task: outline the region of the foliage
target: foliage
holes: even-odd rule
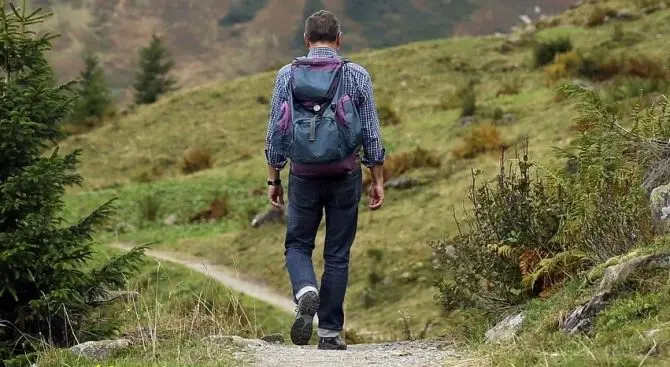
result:
[[[161,209],[162,202],[161,199],[160,194],[154,193],[149,193],[140,198],[137,203],[138,207],[138,217],[139,215],[138,223],[140,223],[140,227],[143,227],[145,222],[154,222],[158,219]]]
[[[503,140],[498,129],[492,124],[483,124],[473,127],[462,139],[463,141],[461,145],[455,148],[452,152],[455,157],[460,158],[470,159],[484,153],[497,150],[503,147]]]
[[[220,27],[231,26],[240,23],[245,23],[253,20],[256,14],[267,5],[267,0],[237,0],[231,3],[230,9],[226,15],[218,21]]]
[[[467,87],[461,89],[460,93],[461,108],[461,112],[460,116],[463,117],[474,116],[477,108],[477,98],[473,83],[469,83]]]
[[[588,27],[595,27],[604,24],[606,20],[608,15],[608,11],[602,7],[596,6],[592,10],[589,14],[586,20],[585,25]]]
[[[380,104],[378,107],[379,121],[382,126],[393,126],[401,124],[402,120],[395,109],[386,104]]]
[[[615,256],[627,253],[636,246],[647,244],[653,236],[647,194],[643,186],[646,171],[651,168],[666,167],[669,154],[651,141],[665,142],[670,135],[670,129],[664,126],[669,118],[665,107],[650,109],[643,119],[639,107],[633,115],[633,129],[627,130],[620,125],[617,117],[595,92],[573,85],[564,85],[561,91],[572,97],[578,97],[577,135],[568,148],[557,151],[557,159],[569,162],[570,169],[558,171],[546,169],[545,179],[530,175],[532,164],[526,155],[507,171],[502,168],[494,184],[477,184],[477,175],[473,176],[470,198],[473,207],[465,222],[465,229],[453,238],[432,243],[436,259],[436,283],[444,306],[448,311],[460,307],[475,307],[494,314],[519,304],[533,296],[547,296],[552,289],[585,266],[602,263]]]
[[[94,54],[88,53],[84,55],[85,68],[80,75],[80,81],[77,90],[78,98],[73,111],[69,119],[72,123],[79,124],[93,124],[108,112],[112,104],[111,93],[104,76],[104,72],[100,65],[97,57]]]
[[[3,51],[0,64],[3,76],[0,86],[0,152],[4,162],[0,167],[0,279],[0,361],[17,354],[29,353],[44,343],[58,346],[93,337],[87,331],[95,328],[96,322],[94,310],[98,307],[97,298],[108,288],[119,288],[125,283],[125,276],[135,270],[141,258],[144,247],[140,247],[88,271],[82,266],[89,262],[94,250],[91,243],[91,236],[95,228],[104,222],[113,211],[110,202],[96,208],[91,214],[71,226],[62,219],[63,196],[66,187],[81,183],[81,178],[75,171],[78,160],[78,151],[61,157],[56,149],[48,155],[42,155],[49,142],[60,138],[59,123],[68,115],[73,97],[70,85],[54,86],[52,76],[44,63],[44,52],[49,49],[53,35],[46,33],[38,36],[28,28],[50,16],[39,11],[27,14],[24,3],[20,9],[11,4],[9,9],[0,7],[0,47]]]
[[[168,51],[160,38],[154,34],[150,43],[147,47],[141,49],[139,67],[135,77],[134,87],[135,91],[135,104],[150,104],[156,102],[160,96],[176,89],[176,79],[169,75],[170,70],[174,67],[174,62]]]
[[[544,67],[544,71],[549,83],[553,83],[570,76],[576,73],[580,66],[582,61],[581,55],[574,51],[569,52],[557,55],[554,62]]]
[[[601,81],[607,80],[619,75],[661,80],[667,80],[668,76],[664,61],[659,58],[643,54],[628,55],[624,53],[618,55],[605,55],[601,53],[596,54],[583,57],[582,62],[578,70],[579,74],[592,80]]]
[[[554,61],[556,55],[571,51],[573,48],[570,38],[565,37],[561,37],[555,39],[537,43],[534,48],[534,58],[536,67],[541,67]]]

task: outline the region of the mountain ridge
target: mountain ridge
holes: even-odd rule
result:
[[[342,20],[344,39],[344,53],[389,47],[416,41],[442,38],[457,35],[479,35],[503,31],[518,23],[522,14],[535,19],[566,9],[574,0],[521,0],[509,5],[500,0],[414,0],[410,1],[312,0],[204,0],[196,2],[191,0],[169,1],[165,0],[32,0],[31,7],[44,7],[55,12],[57,30],[62,36],[54,41],[54,51],[48,56],[61,80],[76,78],[83,65],[81,56],[85,50],[92,50],[100,55],[111,85],[120,99],[128,102],[139,49],[147,44],[154,33],[164,38],[176,62],[175,74],[184,87],[196,86],[211,80],[225,79],[252,74],[272,68],[304,52],[302,41],[302,25],[305,18],[316,10],[325,9],[333,11]]]

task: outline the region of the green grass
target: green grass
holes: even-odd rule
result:
[[[525,136],[530,137],[530,158],[551,166],[554,147],[564,147],[570,139],[575,110],[570,103],[554,100],[554,88],[546,85],[543,70],[532,68],[532,47],[521,47],[503,55],[495,50],[505,40],[494,36],[430,41],[347,56],[369,69],[374,81],[377,101],[394,106],[401,120],[400,124],[383,127],[383,138],[391,153],[422,147],[437,151],[443,158],[442,169],[419,169],[410,174],[434,177],[430,185],[406,191],[388,191],[384,210],[371,213],[362,202],[357,238],[352,255],[350,283],[346,306],[348,326],[364,332],[379,332],[378,338],[397,339],[403,334],[398,312],[406,311],[412,316],[411,327],[420,330],[427,321],[436,321],[429,334],[433,336],[452,326],[433,299],[434,291],[431,282],[431,252],[427,243],[457,230],[452,215],[461,216],[471,179],[471,168],[481,168],[489,177],[496,173],[499,156],[493,152],[467,161],[455,160],[450,153],[469,129],[458,126],[458,109],[443,110],[442,97],[472,78],[479,79],[476,88],[478,105],[491,110],[497,106],[519,118],[516,124],[498,127],[505,141],[513,142]],[[266,169],[263,153],[268,106],[257,102],[259,96],[270,97],[275,73],[270,72],[221,83],[216,83],[177,93],[85,135],[70,138],[62,144],[62,150],[83,149],[82,172],[86,181],[82,189],[70,191],[67,201],[69,218],[75,218],[110,198],[118,196],[119,215],[114,221],[132,223],[138,229],[120,234],[111,230],[100,237],[103,241],[157,242],[160,249],[188,252],[233,267],[253,279],[260,280],[289,296],[290,292],[283,256],[284,226],[250,229],[247,224],[251,215],[269,207],[263,196],[250,195],[249,190],[265,187]],[[654,53],[667,48],[670,12],[662,11],[634,22],[623,23],[624,29],[650,35],[633,46],[619,47],[616,51]],[[559,28],[538,31],[538,39],[569,34],[576,49],[590,50],[611,38],[614,23],[587,30],[569,23],[586,15],[589,5],[565,16],[566,22]],[[206,207],[215,192],[228,193],[231,216],[216,224],[165,226],[161,224],[165,215],[176,214],[183,219]],[[369,249],[382,249],[381,275],[385,280],[381,299],[368,310],[363,307],[363,297],[372,262],[366,255]],[[206,149],[213,153],[215,168],[189,176],[180,175],[179,165],[183,151],[194,147]],[[148,193],[157,193],[164,205],[157,222],[138,227],[138,200]],[[519,94],[496,97],[500,84],[508,78],[520,78],[522,86]],[[165,173],[152,184],[137,183],[137,176],[161,170]],[[317,238],[315,261],[318,270],[322,265],[323,229]],[[518,70],[505,73],[495,70],[494,65],[518,65]]]
[[[212,335],[237,335],[249,338],[259,338],[265,335],[280,334],[287,338],[292,317],[282,311],[244,295],[231,291],[212,279],[175,264],[158,262],[148,258],[138,275],[128,281],[128,289],[140,292],[141,296],[135,300],[118,302],[107,307],[99,316],[106,321],[101,324],[107,328],[112,322],[120,326],[118,335],[105,338],[128,338],[134,343],[131,348],[114,354],[112,358],[103,362],[75,356],[67,350],[52,350],[39,355],[39,366],[156,366],[236,366],[241,364],[232,357],[236,349],[232,346],[216,346],[202,342],[203,338]],[[95,264],[118,252],[114,250],[101,248],[91,264]]]

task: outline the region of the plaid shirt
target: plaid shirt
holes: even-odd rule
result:
[[[342,74],[345,91],[357,104],[361,120],[363,137],[362,141],[364,156],[361,162],[368,167],[384,163],[385,150],[382,144],[382,139],[370,75],[362,66],[354,63],[348,63],[343,70]],[[281,169],[287,164],[287,158],[274,150],[270,143],[270,135],[273,130],[273,124],[279,118],[281,104],[289,98],[289,80],[291,68],[289,64],[280,69],[276,78],[266,138],[266,157],[268,164],[277,169]],[[326,47],[318,47],[309,50],[308,58],[321,58],[337,56],[336,50]]]

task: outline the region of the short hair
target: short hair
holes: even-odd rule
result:
[[[320,10],[308,17],[305,24],[305,37],[308,42],[334,42],[336,41],[341,29],[339,19],[332,13],[325,10]]]

